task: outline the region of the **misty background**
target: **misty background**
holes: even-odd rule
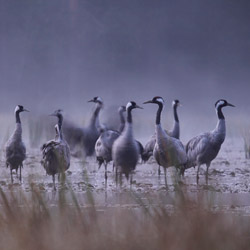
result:
[[[102,96],[105,106],[101,119],[105,120],[105,111],[115,110],[117,105],[125,104],[132,99],[139,104],[157,95],[162,96],[166,102],[163,120],[167,127],[172,127],[172,115],[171,104],[173,99],[178,99],[184,104],[180,111],[181,129],[195,135],[200,132],[212,129],[216,123],[214,104],[218,99],[223,98],[236,105],[235,109],[225,108],[225,116],[229,124],[240,124],[248,122],[250,111],[250,52],[250,1],[246,0],[188,0],[136,0],[130,1],[110,0],[0,0],[0,111],[2,116],[10,114],[13,126],[13,112],[16,105],[21,104],[33,112],[22,116],[24,120],[33,115],[45,115],[61,107],[69,117],[79,117],[83,120],[91,114],[94,107],[86,102],[94,96]],[[135,110],[134,115],[135,123],[147,122],[148,130],[153,129],[156,107],[150,105],[141,110]]]

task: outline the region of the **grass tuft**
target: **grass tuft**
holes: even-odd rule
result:
[[[0,249],[24,249],[28,250],[33,249],[52,250],[81,249],[166,249],[172,250],[180,249],[210,249],[219,250],[248,249],[250,242],[250,222],[248,217],[233,216],[214,212],[185,198],[185,194],[181,194],[181,197],[176,197],[177,201],[173,210],[160,205],[156,206],[152,205],[152,200],[143,201],[137,193],[131,191],[131,195],[138,203],[139,209],[125,209],[121,207],[107,207],[102,211],[98,211],[94,203],[86,208],[78,202],[77,196],[71,188],[70,184],[66,179],[65,184],[69,189],[61,188],[57,193],[59,197],[53,205],[43,197],[35,185],[31,183],[31,195],[23,192],[17,194],[14,188],[8,196],[0,188]],[[95,195],[91,192],[92,200]]]

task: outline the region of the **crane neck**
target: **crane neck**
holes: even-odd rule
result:
[[[120,117],[120,121],[122,125],[123,124],[125,123],[124,111],[121,110],[119,113]]]
[[[158,108],[156,116],[156,125],[159,125],[161,120],[161,113],[163,108],[163,104],[161,103],[156,103],[158,104]]]
[[[61,130],[63,121],[63,117],[62,114],[58,114],[57,116],[58,118],[58,122],[59,130]]]
[[[219,119],[216,126],[215,131],[221,133],[226,133],[226,124],[225,119]]]
[[[17,111],[15,113],[16,123],[21,124],[20,113],[21,112]]]
[[[119,132],[122,132],[124,128],[125,124],[125,120],[124,111],[121,110],[119,113],[120,117],[120,123]]]
[[[59,133],[58,133],[60,141],[61,140],[63,140],[64,136],[63,138],[63,133],[61,127],[59,127]]]
[[[214,131],[215,131],[220,134],[226,134],[226,123],[225,118],[222,112],[222,106],[219,106],[216,110],[217,115],[218,117],[218,121],[216,127]]]
[[[62,141],[63,137],[62,127],[63,121],[63,116],[61,113],[57,115],[58,121],[58,130],[60,131],[57,131],[59,139],[61,139]]]
[[[173,110],[174,118],[175,122],[179,122],[179,120],[177,112],[177,105],[175,105],[173,106]]]
[[[132,109],[129,107],[127,110],[127,123],[132,124]]]
[[[122,130],[122,135],[126,137],[133,138],[133,127],[132,123],[130,123],[126,122],[125,125],[123,132]]]
[[[219,106],[216,111],[217,113],[218,119],[221,120],[219,119],[225,120],[225,118],[222,111],[222,107],[220,106]]]
[[[103,104],[98,102],[97,104],[96,102],[96,106],[91,118],[90,123],[94,125],[96,125],[97,119],[98,119],[99,113],[103,105]]]
[[[216,141],[222,143],[224,142],[226,135],[226,128],[225,119],[219,119],[217,123],[216,128],[212,131],[215,137],[216,137]]]
[[[214,132],[217,138],[222,142],[225,140],[226,132],[226,125],[225,118],[222,112],[222,108],[220,105],[216,110],[218,118],[218,121],[216,127],[213,132]]]
[[[128,107],[126,111],[127,116],[126,117],[125,127],[124,128],[122,132],[121,131],[122,135],[123,136],[127,138],[133,138],[133,132],[132,117],[132,109],[133,109],[132,107]]]

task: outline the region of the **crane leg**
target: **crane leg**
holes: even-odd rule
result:
[[[167,172],[166,168],[164,168],[164,172],[165,184],[167,188],[167,176],[166,172]]]
[[[158,167],[158,175],[160,175],[161,174],[160,165]]]
[[[184,177],[185,167],[186,169],[185,164],[181,166],[180,167],[180,174],[183,178]]]
[[[102,161],[98,161],[98,171],[101,167],[103,162]],[[105,163],[104,162],[104,164],[105,164]]]
[[[21,174],[22,165],[19,166],[20,172],[19,178],[21,182],[22,179],[22,172]]]
[[[208,182],[208,170],[210,166],[211,163],[210,162],[206,164],[207,169],[206,170],[206,182]]]
[[[119,175],[119,182],[121,188],[122,185],[122,172],[120,170]]]
[[[114,164],[113,165],[113,170],[115,168],[115,178],[116,186],[117,188],[118,180],[118,173],[117,166],[116,168]]]
[[[210,166],[211,163],[210,162],[206,164],[207,169],[206,172],[206,176],[208,176],[208,170]]]
[[[104,163],[105,169],[105,184],[107,181],[107,162]]]
[[[10,169],[11,181],[13,184],[13,176],[11,166]]]
[[[197,173],[196,178],[197,180],[197,184],[199,181],[199,174],[200,164],[198,164]]]
[[[55,175],[52,175],[53,184],[54,190],[55,191],[56,190],[55,181]]]

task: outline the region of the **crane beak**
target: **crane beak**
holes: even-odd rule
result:
[[[152,100],[150,100],[143,103],[144,104],[153,103]]]
[[[227,103],[227,106],[235,107],[233,104]]]
[[[87,102],[94,102],[94,100],[92,99]]]
[[[23,109],[23,111],[30,112],[29,110],[25,109]]]
[[[144,109],[143,108],[137,105],[135,107],[140,109]]]

